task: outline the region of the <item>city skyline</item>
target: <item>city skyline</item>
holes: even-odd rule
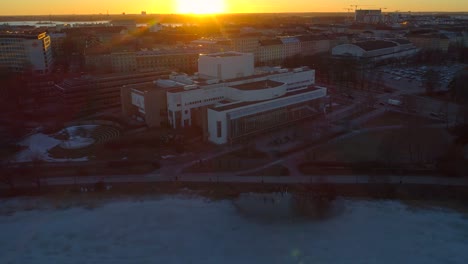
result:
[[[40,2],[33,0],[18,0],[3,3],[0,11],[0,15],[6,16],[11,15],[40,15],[89,14],[118,14],[122,13],[135,14],[145,11],[149,14],[200,14],[223,13],[272,13],[295,12],[346,12],[352,10],[345,10],[353,5],[363,9],[381,9],[385,12],[393,12],[395,11],[406,12],[410,11],[415,12],[459,12],[468,11],[468,2],[463,3],[459,0],[425,0],[407,1],[401,0],[359,1],[332,0],[326,4],[316,1],[312,2],[305,0],[293,0],[289,1],[283,0],[210,0],[171,0],[163,2],[152,0],[136,0],[132,1],[124,0],[102,0],[98,2],[90,0],[83,0],[74,4],[60,0],[45,0]]]

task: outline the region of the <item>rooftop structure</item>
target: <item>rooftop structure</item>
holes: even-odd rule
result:
[[[233,88],[241,90],[252,90],[262,88],[262,87],[266,89],[271,88],[277,87],[281,85],[283,85],[283,83],[270,80],[265,80],[252,82],[236,85],[230,86]]]
[[[222,53],[204,54],[200,55],[198,62],[198,73],[201,78],[210,79],[216,79],[223,80],[236,78],[241,77],[249,76],[253,75],[254,71],[254,58],[253,54],[249,53],[231,52],[220,52]]]
[[[418,50],[412,43],[407,40],[403,39],[383,39],[381,40],[370,40],[358,42],[350,44],[344,44],[336,46],[332,50],[332,55],[339,57],[352,57],[360,59],[365,59],[371,61],[379,61],[387,59],[398,58],[414,55]]]
[[[326,96],[326,88],[313,86],[315,81],[315,71],[305,67],[293,69],[285,69],[277,67],[264,67],[260,69],[253,69],[253,55],[233,52],[200,55],[199,63],[200,68],[198,75],[192,76],[174,73],[166,79],[160,79],[152,84],[153,88],[149,89],[144,86],[140,88],[122,88],[122,103],[124,115],[144,122],[149,126],[159,126],[166,123],[174,129],[195,126],[200,127],[204,131],[205,139],[217,144],[232,142],[242,137],[317,114],[323,113],[321,99]],[[207,78],[207,72],[214,67],[221,77],[228,76],[231,78]],[[232,131],[228,130],[230,121],[233,125],[243,127]],[[260,121],[255,125],[244,127],[244,122],[256,122],[258,117]],[[225,64],[229,66],[227,73],[223,72]],[[162,94],[166,95],[165,100],[161,99]],[[240,74],[235,70],[245,70]]]
[[[384,49],[398,46],[398,44],[397,42],[381,40],[373,40],[371,41],[366,41],[354,43],[354,45],[355,45],[361,48],[366,51],[370,51]]]

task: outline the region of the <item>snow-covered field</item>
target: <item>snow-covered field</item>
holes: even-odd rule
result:
[[[85,147],[94,143],[94,139],[90,138],[90,133],[98,126],[94,125],[85,125],[81,126],[76,126],[65,128],[57,134],[67,133],[70,139],[63,141],[59,140],[50,135],[48,135],[41,133],[34,134],[27,137],[18,144],[27,148],[16,154],[15,159],[16,162],[27,162],[38,158],[44,161],[58,162],[81,161],[89,160],[85,157],[76,159],[57,159],[49,156],[48,151],[59,144],[64,148],[73,149]]]
[[[320,219],[299,219],[287,214],[283,210],[284,203],[278,207],[281,217],[258,217],[255,212],[240,212],[238,206],[249,206],[244,197],[239,201],[210,201],[203,198],[171,196],[140,201],[122,200],[104,203],[93,209],[77,207],[66,209],[30,209],[43,202],[39,200],[12,200],[0,201],[0,263],[204,263],[393,263],[468,263],[468,220],[466,215],[445,209],[415,209],[394,201],[364,201],[340,200],[331,206],[340,208],[332,216]],[[263,198],[253,203],[253,208],[262,204]],[[17,210],[12,214],[5,214],[9,210]],[[29,211],[20,210],[27,205]]]
[[[37,158],[47,161],[53,161],[53,159],[49,156],[47,151],[60,143],[60,141],[52,137],[42,133],[37,133],[39,134],[34,134],[26,138],[18,144],[27,148],[16,154],[15,160],[18,162],[27,162]]]
[[[99,127],[96,125],[83,125],[79,126],[74,126],[66,128],[59,133],[68,133],[69,139],[64,141],[60,144],[62,148],[69,149],[77,149],[86,147],[94,144],[95,140],[91,137],[92,131]]]

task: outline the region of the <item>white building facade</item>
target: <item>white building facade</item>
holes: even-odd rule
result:
[[[308,117],[314,114],[323,113],[323,106],[320,99],[325,97],[327,92],[326,88],[313,86],[315,82],[315,71],[305,67],[293,69],[284,69],[277,67],[270,67],[254,70],[253,65],[253,55],[233,52],[227,52],[200,56],[198,77],[192,77],[185,75],[172,75],[169,80],[159,80],[161,87],[174,87],[167,90],[167,108],[168,122],[172,128],[183,128],[195,125],[202,126],[206,132],[206,139],[216,144],[225,144],[254,133]]]
[[[32,71],[33,73],[42,75],[50,73],[53,68],[53,59],[51,43],[51,37],[45,32],[40,33],[26,32],[16,33],[18,32],[8,32],[6,33],[0,33],[0,66],[8,69],[9,71],[14,72]]]
[[[311,104],[311,102],[319,102],[318,100],[325,97],[327,93],[327,89],[322,87],[315,87],[278,97],[270,95],[270,98],[263,101],[249,103],[243,102],[212,106],[208,110],[208,140],[216,144],[223,144],[235,141],[240,138],[256,134],[260,132],[269,130],[292,123],[317,114],[323,106],[319,104]],[[269,93],[265,93],[266,98]]]
[[[215,78],[220,80],[231,79],[250,76],[254,74],[254,58],[253,54],[249,53],[231,52],[223,52],[219,53],[205,54],[200,55],[198,63],[198,72],[200,77],[207,78]]]

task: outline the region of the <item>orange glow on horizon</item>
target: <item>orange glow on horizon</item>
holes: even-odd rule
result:
[[[216,14],[223,13],[227,12],[225,2],[224,0],[176,0],[176,9],[177,13],[182,14]]]
[[[277,0],[273,1],[269,0],[167,0],[163,1],[157,0],[101,0],[97,1],[93,0],[82,0],[73,2],[60,0],[16,0],[14,1],[2,0],[2,6],[0,10],[0,15],[61,15],[66,14],[70,15],[74,14],[78,15],[87,14],[120,14],[124,13],[129,14],[140,14],[142,10],[150,14],[189,14],[200,15],[226,13],[267,13],[320,12],[337,12],[346,13],[346,8],[350,8],[349,4],[353,1],[331,0],[325,2],[305,0]],[[437,11],[468,12],[468,1],[454,0],[425,0],[423,5],[420,1],[394,0],[380,0],[379,2],[370,6],[362,6],[371,9],[386,8],[385,12],[393,12],[398,9],[401,12],[433,12]]]

